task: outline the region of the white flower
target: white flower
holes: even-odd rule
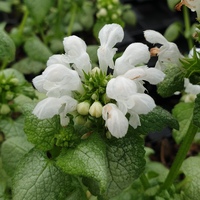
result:
[[[154,101],[150,96],[146,94],[142,94],[138,93],[139,94],[132,95],[129,99],[127,103],[129,108],[131,108],[128,111],[130,114],[129,124],[134,128],[136,128],[141,125],[139,115],[142,114],[146,114],[151,111],[156,107],[156,105]]]
[[[53,97],[49,97],[45,99],[44,99],[37,104],[33,111],[33,114],[37,116],[40,119],[46,119],[51,118],[55,115],[59,114],[60,116],[61,124],[62,126],[66,126],[68,124],[69,120],[66,116],[66,114],[75,110],[77,105],[77,101],[71,97],[69,96],[63,96],[59,98]]]
[[[80,77],[84,77],[83,72],[88,73],[90,70],[91,72],[91,65],[89,56],[86,50],[87,47],[85,43],[82,39],[78,37],[73,35],[74,36],[65,37],[63,41],[64,48],[65,52],[65,54],[59,55],[55,55],[51,56],[47,62],[47,66],[49,66],[53,64],[60,64],[64,65],[68,68],[73,68],[77,71],[80,76]],[[69,65],[72,64],[72,66]]]
[[[129,124],[135,128],[141,125],[139,115],[148,113],[156,106],[154,101],[148,94],[144,94],[145,90],[144,81],[147,81],[152,84],[156,84],[164,79],[165,74],[158,69],[152,68],[148,68],[145,64],[150,60],[150,53],[147,46],[141,43],[135,43],[128,46],[121,57],[117,59],[114,64],[113,58],[117,49],[113,47],[124,38],[124,33],[122,27],[117,24],[110,24],[104,26],[99,33],[100,46],[97,52],[100,68],[91,69],[90,59],[86,51],[86,45],[83,40],[76,36],[71,36],[64,38],[63,44],[65,50],[65,54],[51,56],[47,62],[47,67],[42,74],[33,79],[33,83],[36,89],[41,92],[46,94],[47,98],[37,104],[33,112],[39,119],[45,119],[53,117],[55,115],[60,115],[60,121],[62,126],[66,126],[69,122],[68,114],[76,110],[77,117],[82,116],[86,119],[96,118],[95,121],[102,120],[101,117],[105,120],[105,125],[113,136],[117,138],[124,137],[127,133]],[[167,47],[170,46],[166,40],[162,36],[160,41],[167,53],[168,51]],[[109,66],[114,71],[114,75],[105,75]]]
[[[191,9],[191,11],[194,11],[192,12],[196,11],[197,15],[197,19],[200,20],[200,4],[199,0],[181,0],[181,2],[176,5],[176,9],[180,11],[182,6],[183,5],[184,5]]]
[[[68,36],[70,37],[65,37],[63,42],[65,51],[65,56],[66,56],[69,63],[73,63],[73,65],[74,69],[78,72],[81,77],[83,77],[83,69],[87,74],[90,70],[91,72],[91,65],[89,56],[86,51],[87,46],[86,45],[84,41],[80,38],[76,36]]]
[[[144,92],[146,90],[143,85],[144,81],[142,80],[147,81],[151,84],[155,85],[164,80],[165,74],[161,71],[155,68],[149,68],[146,66],[139,66],[141,67],[136,67],[132,69],[127,71],[123,76],[132,80],[134,80],[138,87],[138,92]]]
[[[185,92],[191,94],[195,94],[196,95],[200,93],[200,85],[195,85],[191,83],[190,82],[188,78],[184,78],[184,82]]]
[[[123,113],[119,110],[115,104],[109,103],[110,104],[106,104],[103,108],[102,115],[103,119],[107,122],[106,123],[105,125],[109,128],[108,129],[114,137],[119,138],[121,138],[125,136],[128,130],[128,120]]]
[[[100,31],[99,34],[99,38],[101,45],[98,50],[97,53],[99,61],[100,68],[103,72],[107,72],[107,70],[108,66],[113,69],[114,67],[113,57],[117,50],[117,48],[113,48],[116,43],[121,42],[124,36],[124,33],[122,27],[117,24],[107,24],[109,25],[105,25]]]
[[[156,47],[151,49],[151,55],[156,55],[158,56],[158,60],[156,63],[156,64],[155,68],[159,69],[163,71],[165,70],[166,66],[165,64],[167,63],[171,63],[179,65],[180,63],[180,59],[182,56],[176,44],[171,42],[168,42],[164,36],[158,32],[153,30],[145,30],[144,33],[145,39],[149,42],[153,44],[158,44],[163,45],[159,48]]]
[[[108,97],[116,100],[119,109],[125,116],[127,113],[131,114],[129,124],[135,128],[141,125],[140,123],[139,114],[146,114],[152,110],[156,106],[154,101],[149,95],[145,94],[138,93],[137,88],[137,86],[135,82],[127,78],[120,76],[118,77],[110,80],[107,86],[107,93]]]
[[[121,75],[133,68],[139,64],[145,64],[149,61],[150,57],[150,53],[147,45],[140,43],[132,43],[126,48],[121,57],[117,58],[115,62],[114,72],[114,76]]]
[[[130,95],[137,93],[137,86],[134,82],[129,79],[122,76],[117,76],[119,77],[113,78],[108,82],[106,89],[106,93],[109,98],[117,100],[123,100],[127,99]]]
[[[81,83],[80,77],[79,77],[77,72],[68,68],[61,64],[53,64],[48,67],[45,70],[42,74],[38,76],[33,79],[33,83],[37,90],[43,93],[46,93],[47,96],[61,97],[61,96],[70,94],[71,91],[75,91],[76,90],[81,91],[82,88]]]

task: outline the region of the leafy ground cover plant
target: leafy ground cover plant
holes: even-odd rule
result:
[[[5,18],[8,22],[4,21],[1,25],[1,42],[8,42],[10,41],[7,56],[1,55],[3,59],[3,67],[11,67],[26,75],[28,74],[35,75],[39,74],[45,67],[46,61],[52,54],[61,53],[63,49],[61,40],[60,39],[75,32],[88,40],[88,36],[90,36],[90,44],[96,43],[96,39],[93,37],[93,33],[97,35],[101,27],[107,23],[117,22],[123,26],[129,22],[126,16],[128,14],[131,19],[131,23],[134,24],[135,18],[134,12],[131,9],[130,5],[126,4],[126,5],[121,4],[118,0],[105,1],[77,0],[79,1],[64,0],[54,1],[45,0],[41,2],[38,0],[33,2],[29,0],[21,1],[15,0],[17,1],[0,1],[0,10],[6,13]],[[15,62],[10,62],[14,60],[15,51],[16,53],[16,58]],[[3,41],[3,35],[7,35],[6,39]],[[3,44],[2,48],[6,46]],[[6,52],[3,49],[2,52]]]
[[[186,158],[187,153],[194,139],[198,139],[199,115],[199,59],[198,48],[194,47],[189,55],[185,56],[181,54],[176,44],[168,41],[162,34],[153,30],[144,30],[144,36],[147,42],[155,45],[149,50],[148,45],[138,42],[130,44],[120,56],[115,56],[117,50],[114,46],[123,39],[124,35],[122,26],[116,23],[108,23],[101,28],[98,35],[100,45],[97,49],[95,59],[87,52],[87,46],[83,38],[73,35],[69,35],[63,39],[64,54],[58,53],[49,56],[46,60],[46,67],[41,75],[36,76],[33,80],[34,87],[37,91],[30,93],[26,93],[28,86],[24,87],[27,83],[18,71],[11,69],[11,71],[2,70],[1,87],[2,97],[9,96],[10,91],[17,97],[23,95],[29,97],[28,103],[19,99],[18,104],[23,117],[13,121],[13,126],[1,122],[1,127],[7,138],[1,146],[0,178],[0,198],[5,199],[73,199],[110,199],[114,200],[133,199],[199,199],[199,156]],[[166,127],[170,127],[173,131],[173,136],[180,147],[171,167],[167,168],[159,162],[154,162],[149,159],[149,155],[153,153],[151,149],[145,147],[144,142],[148,133],[161,130]],[[170,97],[177,91],[182,94],[181,102],[176,105],[171,113],[156,105],[154,100],[146,90],[145,82],[157,86],[157,93],[163,97]],[[197,23],[199,22],[199,12],[198,1],[180,1],[175,8],[179,9],[184,4],[197,13]],[[4,58],[3,65],[13,59],[12,48],[13,44],[5,32],[2,32],[3,36],[9,40],[2,40],[7,44],[9,50]],[[155,67],[149,68],[147,64],[151,56],[157,56]],[[195,34],[195,40],[199,42],[199,28],[197,24]],[[1,98],[4,105],[9,98]],[[35,98],[35,93],[39,96],[37,101],[31,99]],[[20,84],[15,84],[17,77]],[[10,85],[13,90],[8,90]]]

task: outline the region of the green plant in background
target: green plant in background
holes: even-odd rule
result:
[[[7,24],[5,25],[9,32],[3,31],[8,36],[5,42],[9,42],[9,45],[13,45],[12,52],[6,53],[13,59],[9,61],[14,61],[15,48],[17,51],[17,60],[12,63],[7,63],[4,58],[3,65],[14,68],[25,74],[38,74],[45,68],[46,60],[54,53],[62,53],[62,43],[60,39],[68,35],[69,36],[76,32],[81,34],[84,32],[82,36],[87,38],[87,33],[94,39],[90,40],[90,44],[96,44],[96,40],[93,36],[92,31],[93,27],[98,27],[98,29],[94,28],[94,33],[98,33],[99,29],[99,19],[101,22],[101,28],[103,24],[115,22],[122,24],[128,23],[134,25],[135,20],[135,16],[129,5],[122,5],[117,1],[113,1],[101,4],[110,12],[110,16],[114,11],[116,16],[114,18],[110,17],[99,18],[98,9],[99,2],[88,0],[76,0],[78,1],[65,0],[51,1],[47,0],[41,1],[37,0],[33,2],[30,0],[18,1],[0,1],[0,5],[2,5],[1,10],[9,15],[12,11],[16,15],[14,25]],[[127,14],[123,14],[125,10]],[[122,16],[128,15],[128,17],[124,17]],[[107,8],[110,3],[109,9]],[[11,29],[8,27],[11,26]]]

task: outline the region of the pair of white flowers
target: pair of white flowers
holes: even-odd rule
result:
[[[117,138],[120,138],[126,135],[129,125],[135,128],[141,125],[139,115],[148,113],[156,106],[154,100],[149,95],[145,93],[144,80],[152,84],[157,84],[163,80],[165,75],[162,71],[163,60],[168,62],[168,58],[177,60],[180,55],[179,51],[176,49],[177,47],[168,42],[160,33],[152,30],[145,31],[144,34],[147,40],[152,43],[160,43],[162,46],[158,55],[158,63],[156,68],[148,68],[145,64],[150,60],[150,53],[147,45],[140,43],[134,43],[130,44],[119,58],[118,57],[114,63],[113,58],[117,50],[114,46],[123,40],[124,34],[122,27],[117,24],[108,24],[103,27],[99,33],[100,46],[97,52],[99,63],[99,67],[102,72],[106,74],[108,69],[108,67],[114,70],[112,77],[107,84],[106,89],[106,94],[110,101],[106,104],[102,104],[102,117],[105,121],[105,125],[113,136]],[[85,77],[84,78],[84,73],[91,73],[92,69],[89,56],[86,51],[87,46],[83,40],[76,36],[65,37],[63,42],[65,54],[51,56],[47,62],[47,67],[43,73],[33,79],[33,83],[36,89],[40,92],[45,93],[47,97],[38,103],[32,112],[40,119],[44,119],[51,118],[55,115],[60,115],[61,123],[62,126],[66,126],[69,122],[67,114],[76,111],[79,101],[76,97],[75,93],[84,94],[84,89],[83,85]]]

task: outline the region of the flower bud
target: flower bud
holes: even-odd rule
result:
[[[12,78],[10,81],[10,83],[16,86],[19,84],[19,80],[16,78]]]
[[[91,97],[93,100],[96,100],[100,97],[95,93],[93,93]]]
[[[105,8],[101,8],[97,14],[97,18],[104,17],[107,15],[107,10]]]
[[[77,125],[84,125],[86,123],[86,119],[82,116],[80,115],[74,118],[74,123]]]
[[[99,67],[95,67],[91,70],[91,74],[94,75],[97,73],[99,74],[101,70],[100,69]]]
[[[0,108],[0,114],[4,115],[8,114],[11,110],[9,106],[6,104],[2,104]]]
[[[90,115],[97,118],[101,116],[102,116],[102,104],[100,102],[96,101],[97,102],[94,102],[91,106],[89,110]]]
[[[82,115],[87,115],[89,111],[90,103],[85,101],[80,103],[77,105],[77,112]]]
[[[5,96],[6,100],[12,100],[14,97],[14,93],[9,91],[7,91]]]

